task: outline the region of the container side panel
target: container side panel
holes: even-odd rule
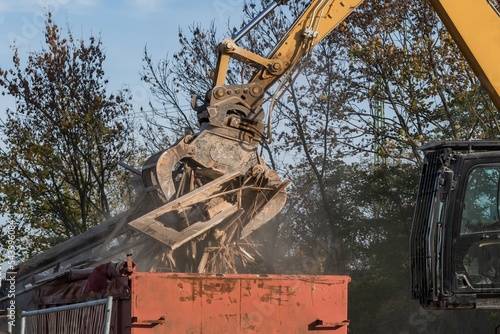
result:
[[[291,333],[347,333],[347,286],[350,278],[346,276],[260,275],[223,275],[138,273],[132,277],[131,294],[132,334],[157,333]]]

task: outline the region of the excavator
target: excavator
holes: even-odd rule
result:
[[[23,263],[14,274],[16,303],[21,310],[72,303],[82,298],[78,282],[85,281],[85,286],[103,286],[91,292],[105,291],[116,298],[115,326],[127,333],[165,332],[167,327],[176,332],[193,332],[193,328],[226,328],[214,332],[234,332],[245,327],[251,332],[291,332],[299,327],[309,331],[330,330],[347,334],[347,276],[315,277],[270,277],[266,275],[192,275],[188,273],[214,274],[235,274],[239,265],[255,261],[260,256],[252,244],[252,233],[276,216],[286,203],[288,180],[282,180],[276,171],[269,167],[260,154],[260,144],[271,139],[269,126],[273,107],[304,67],[312,49],[349,16],[364,0],[312,0],[269,54],[265,57],[238,46],[238,42],[267,15],[286,1],[278,0],[269,3],[263,11],[238,32],[218,45],[218,62],[211,74],[213,84],[203,97],[193,96],[192,107],[197,114],[200,126],[198,133],[186,136],[170,147],[150,157],[140,171],[135,171],[142,179],[143,191],[131,210]],[[500,141],[443,141],[422,145],[423,161],[410,236],[411,294],[425,309],[500,308]],[[479,79],[496,108],[500,110],[500,3],[496,0],[429,0]],[[136,246],[152,254],[159,249],[162,254],[143,266],[147,269],[168,262],[171,273],[135,273],[132,258],[128,256],[126,264],[110,262],[98,266],[91,272],[81,269]],[[239,62],[247,71],[242,84],[227,84],[230,61]],[[40,314],[40,310],[21,313],[23,318]],[[48,269],[52,272],[49,277],[35,278]],[[332,291],[330,296],[316,296],[326,291]],[[70,323],[76,323],[77,317],[68,317]],[[0,299],[13,304],[10,296]],[[269,100],[269,110],[263,110]]]
[[[255,260],[256,255],[248,238],[253,232],[274,217],[285,205],[289,180],[282,180],[274,169],[269,168],[259,153],[259,144],[270,139],[269,125],[273,106],[301,70],[313,48],[337,27],[364,0],[313,0],[270,53],[265,57],[237,45],[239,40],[274,9],[287,1],[273,1],[239,32],[217,45],[218,61],[211,75],[213,86],[203,97],[193,96],[192,108],[196,111],[200,126],[198,134],[185,136],[171,147],[154,155],[146,161],[141,173],[144,186],[154,209],[128,223],[134,229],[153,238],[167,247],[170,264],[181,271],[204,273],[234,270],[234,257],[243,262]],[[412,294],[425,308],[447,308],[500,307],[500,141],[441,141],[421,146],[424,158],[410,239]],[[500,111],[500,4],[497,0],[429,0],[491,98]],[[243,84],[227,84],[227,78],[230,61],[236,61],[251,69]],[[264,100],[270,100],[270,110],[264,111]]]

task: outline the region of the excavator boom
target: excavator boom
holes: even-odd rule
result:
[[[356,8],[365,0],[314,0],[308,6],[287,31],[268,56],[264,57],[237,45],[236,42],[250,30],[246,27],[233,38],[223,40],[218,47],[219,55],[217,65],[212,75],[214,86],[207,94],[203,107],[199,108],[199,118],[203,121],[219,124],[218,115],[226,113],[227,108],[232,108],[240,113],[245,123],[250,123],[253,129],[253,136],[263,136],[263,125],[264,113],[262,109],[262,102],[265,95],[270,93],[270,89],[280,80],[286,84],[293,83],[292,75],[300,72],[302,62],[306,59],[313,47],[319,43],[327,36]],[[248,82],[236,86],[226,83],[229,65],[231,58],[254,68],[254,74]],[[260,19],[279,3],[272,2],[258,17]],[[256,24],[251,21],[250,26]]]
[[[321,0],[312,2],[295,21],[267,57],[263,57],[243,48],[237,46],[235,39],[240,39],[243,34],[237,33],[234,39],[227,39],[222,42],[219,47],[220,54],[217,66],[214,72],[214,89],[217,93],[217,86],[225,86],[229,60],[232,58],[248,64],[254,64],[257,68],[256,72],[248,83],[258,94],[245,96],[245,102],[253,107],[262,100],[263,95],[269,92],[271,87],[288,72],[297,67],[300,63],[310,52],[314,46],[318,44],[327,36],[354,10],[365,0]],[[226,95],[217,94],[217,101],[223,101]]]
[[[470,65],[489,95],[496,108],[500,110],[500,2],[497,0],[429,0],[433,7],[452,36],[464,56]]]

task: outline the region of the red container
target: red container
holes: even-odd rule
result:
[[[156,333],[267,333],[325,333],[330,331],[334,333],[347,333],[347,287],[351,278],[347,276],[264,275],[239,274],[233,275],[139,273],[131,276],[131,334]]]

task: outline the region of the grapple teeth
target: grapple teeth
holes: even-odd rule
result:
[[[146,163],[142,170],[144,184],[148,193],[157,209],[129,223],[131,227],[150,236],[168,247],[170,255],[177,267],[185,266],[185,261],[190,262],[189,268],[193,271],[205,272],[221,270],[220,265],[214,265],[214,259],[223,252],[233,251],[231,256],[242,253],[234,247],[256,229],[263,225],[278,213],[286,202],[286,187],[290,181],[282,182],[277,173],[266,166],[257,152],[257,145],[236,139],[227,135],[227,129],[212,128],[203,130],[197,137],[186,137],[173,146],[151,157]],[[221,261],[227,263],[234,263],[234,258],[230,261]],[[236,271],[235,267],[224,270]],[[181,247],[183,256],[179,256]],[[220,237],[222,231],[225,237]]]

